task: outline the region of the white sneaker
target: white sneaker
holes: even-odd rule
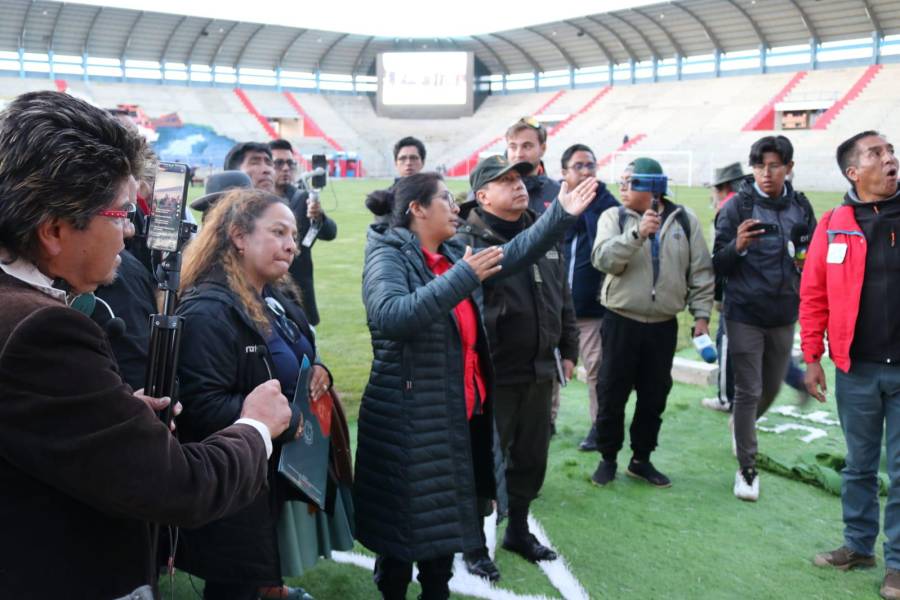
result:
[[[732,450],[733,456],[737,457],[737,448],[736,439],[734,431],[734,418],[733,413],[729,418],[729,426],[731,441]]]
[[[738,470],[735,477],[734,491],[734,495],[741,500],[750,501],[754,502],[758,500],[759,494],[759,478],[758,473],[754,468],[748,475],[752,477],[752,483],[748,483],[742,471]]]
[[[701,406],[708,409],[717,411],[722,412],[729,412],[729,408],[727,404],[723,403],[718,397],[710,397],[701,399]]]

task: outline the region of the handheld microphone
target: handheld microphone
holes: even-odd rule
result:
[[[789,253],[796,262],[801,269],[804,261],[805,261],[811,238],[809,227],[804,223],[797,223],[791,228],[790,240],[788,244],[788,249]]]

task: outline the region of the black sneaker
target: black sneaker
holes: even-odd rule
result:
[[[657,470],[650,461],[638,462],[632,459],[626,470],[627,475],[634,478],[643,480],[658,488],[670,488],[672,484],[669,478]]]
[[[556,560],[558,556],[556,552],[540,543],[534,535],[529,532],[517,532],[513,528],[508,526],[502,544],[502,548],[517,554],[521,556],[530,562],[534,563],[540,561],[551,561]]]
[[[500,573],[496,565],[490,558],[486,549],[483,548],[472,552],[467,552],[462,555],[468,572],[473,575],[486,579],[491,582],[497,582],[500,578]]]
[[[591,478],[592,483],[599,486],[604,486],[614,480],[615,478],[617,467],[617,463],[613,461],[601,460],[597,468]]]
[[[597,440],[597,431],[595,426],[592,426],[590,430],[577,449],[583,452],[594,452],[598,451]]]

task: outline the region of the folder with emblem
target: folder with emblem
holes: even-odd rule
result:
[[[311,364],[305,356],[302,362],[294,396],[293,403],[300,408],[301,418],[297,437],[292,441],[283,445],[277,471],[321,509],[325,508],[330,442],[330,425],[333,405],[330,392],[312,400],[309,395],[309,380],[311,373]]]

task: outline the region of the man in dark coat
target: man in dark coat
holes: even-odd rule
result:
[[[0,598],[34,597],[50,566],[68,598],[114,598],[157,583],[150,522],[195,526],[234,512],[251,501],[265,484],[267,455],[271,450],[271,437],[285,430],[291,412],[275,384],[261,386],[236,423],[196,445],[181,445],[153,412],[169,402],[136,395],[122,380],[104,332],[85,315],[66,305],[75,294],[88,293],[114,276],[125,233],[145,155],[145,143],[105,112],[71,96],[55,92],[35,92],[17,97],[0,116],[0,396],[0,525],[4,532],[0,546]]]
[[[312,247],[316,240],[328,241],[335,240],[337,233],[337,224],[324,213],[319,202],[309,201],[309,192],[305,189],[300,189],[294,185],[297,168],[291,144],[286,140],[281,139],[270,142],[275,171],[275,182],[276,194],[286,199],[297,220],[298,236],[302,243],[298,254],[291,265],[289,271],[301,291],[303,307],[311,325],[315,326],[319,324],[320,320],[316,302],[314,286],[314,271],[312,257]],[[310,240],[308,245],[304,242],[312,224],[316,223],[319,229],[315,239]]]
[[[495,414],[501,444],[507,463],[506,477],[510,506],[510,521],[502,546],[532,561],[556,559],[556,553],[540,544],[528,529],[527,516],[530,503],[537,497],[545,476],[550,440],[550,416],[553,384],[562,369],[566,378],[571,377],[578,354],[578,333],[560,245],[545,252],[530,268],[501,279],[489,279],[484,285],[485,322],[495,371]],[[504,172],[502,157],[486,158],[469,178],[476,199],[461,206],[460,218],[464,221],[456,234],[460,242],[475,249],[504,244],[527,231],[536,221],[537,215],[528,209],[528,197],[522,177],[515,171]],[[488,557],[486,547],[464,556],[471,573],[494,580],[500,575]]]
[[[600,181],[595,199],[567,233],[563,243],[567,277],[572,296],[578,331],[579,351],[587,377],[591,426],[588,434],[579,445],[580,451],[597,451],[596,429],[594,425],[598,411],[598,402],[596,389],[602,357],[601,325],[605,310],[598,298],[605,275],[591,265],[591,255],[600,215],[608,208],[619,205],[605,184]],[[566,149],[561,158],[563,176],[571,190],[586,178],[595,176],[597,167],[594,153],[587,145],[576,144]]]

